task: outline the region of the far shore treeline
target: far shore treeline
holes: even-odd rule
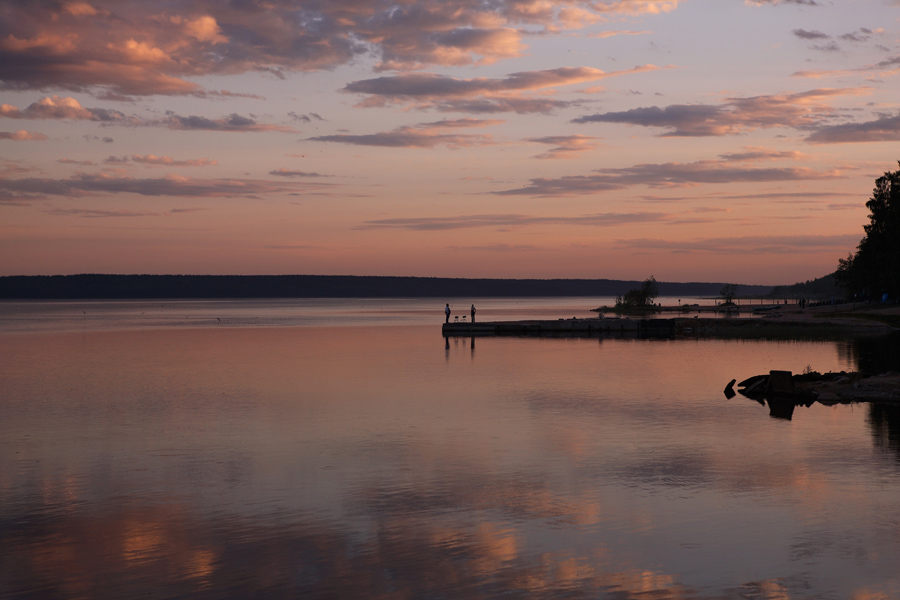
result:
[[[375,276],[269,275],[125,275],[82,274],[45,276],[0,276],[0,299],[113,299],[302,298],[399,298],[556,297],[609,297],[621,295],[638,286],[642,282],[604,279],[477,279]],[[680,283],[658,282],[660,295],[672,297],[718,297],[725,283]],[[738,285],[738,293],[742,296],[764,296],[771,292],[772,286]]]

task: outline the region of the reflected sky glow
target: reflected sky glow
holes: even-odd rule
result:
[[[0,334],[0,553],[0,597],[130,598],[149,591],[163,597],[490,598],[503,594],[517,598],[891,598],[900,595],[900,458],[896,409],[860,406],[798,407],[791,422],[768,417],[768,409],[744,397],[723,398],[724,383],[771,369],[852,370],[854,351],[834,342],[478,338],[444,341],[434,326],[180,328]]]

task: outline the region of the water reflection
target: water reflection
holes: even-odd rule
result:
[[[900,404],[892,403],[871,403],[868,407],[867,424],[869,425],[875,446],[885,451],[894,453],[900,462]]]
[[[870,374],[884,373],[890,371],[900,371],[900,334],[887,335],[860,339],[846,345],[849,356],[858,366],[858,370]]]
[[[432,327],[189,329],[6,335],[0,352],[0,597],[45,598],[199,597],[428,598],[737,598],[898,596],[900,564],[900,474],[897,415],[815,404],[792,422],[757,418],[757,404],[721,398],[722,384],[738,375],[780,369],[852,370],[838,344],[820,342],[782,343],[687,340],[478,338],[439,341]]]

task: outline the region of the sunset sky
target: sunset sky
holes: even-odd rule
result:
[[[101,273],[408,275],[442,277],[597,278],[787,284],[830,273],[861,239],[874,180],[900,160],[900,0],[305,0],[0,2],[0,275]]]

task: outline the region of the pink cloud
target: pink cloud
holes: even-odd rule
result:
[[[47,136],[41,133],[33,132],[29,132],[25,130],[21,130],[14,132],[10,132],[0,131],[0,140],[23,141],[39,141],[48,140]]]
[[[588,37],[600,38],[603,39],[623,35],[641,35],[653,33],[650,31],[624,30],[609,30],[596,33],[588,34],[587,38]]]
[[[103,109],[91,109],[85,108],[74,98],[54,95],[42,99],[21,110],[14,106],[7,104],[0,105],[0,117],[19,119],[49,119],[82,120],[108,122],[122,122],[126,120],[124,115],[118,111]]]

